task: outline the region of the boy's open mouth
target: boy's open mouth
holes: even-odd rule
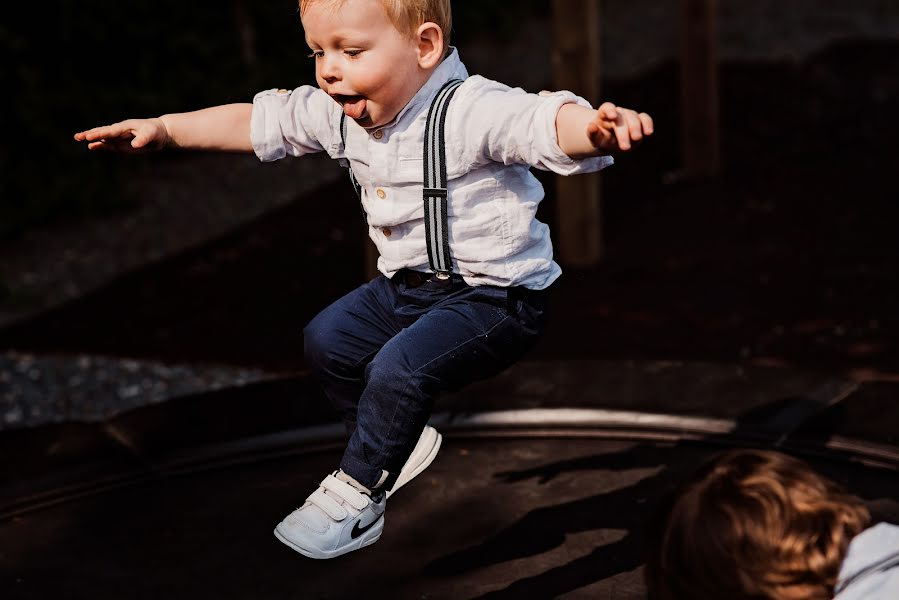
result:
[[[342,107],[347,116],[354,119],[360,119],[364,115],[367,103],[366,99],[360,96],[353,96],[336,94],[333,97]]]

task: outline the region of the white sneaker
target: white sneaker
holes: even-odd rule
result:
[[[393,487],[386,494],[388,498],[406,483],[426,469],[434,460],[441,446],[442,435],[430,426],[425,426],[423,431],[415,447],[403,467]]]
[[[296,551],[310,558],[321,559],[333,558],[375,543],[380,537],[383,529],[386,495],[382,492],[371,493],[361,486],[357,487],[348,482],[338,478],[338,474],[345,479],[351,479],[340,471],[325,477],[318,489],[309,496],[304,504],[285,518],[274,530],[274,535],[281,541]]]

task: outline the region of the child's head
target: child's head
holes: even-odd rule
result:
[[[316,63],[316,76],[319,86],[341,104],[346,114],[365,127],[379,127],[391,121],[423,85],[444,56],[448,46],[451,23],[450,0],[300,0],[300,11],[308,43]]]
[[[842,491],[832,482],[818,475],[801,461],[776,452],[751,450],[739,450],[725,453],[705,466],[671,498],[659,522],[646,574],[650,597],[656,600],[678,600],[723,598],[729,600],[812,600],[832,598],[834,586],[851,539],[867,527],[870,519],[867,509],[855,498]]]

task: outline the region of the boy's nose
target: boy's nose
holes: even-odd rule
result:
[[[329,83],[339,80],[340,76],[339,68],[337,64],[337,61],[327,55],[321,58],[318,64],[319,66],[319,74],[322,79]]]

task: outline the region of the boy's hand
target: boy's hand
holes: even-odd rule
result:
[[[115,151],[129,153],[142,153],[161,149],[170,143],[169,133],[161,118],[150,119],[131,119],[110,125],[98,127],[74,134],[75,141],[88,141],[88,150],[94,150]]]
[[[596,149],[602,152],[628,152],[645,137],[652,135],[653,131],[653,120],[647,113],[639,113],[630,109],[619,107],[609,101],[599,107],[592,121],[588,123],[586,133],[589,140]]]

